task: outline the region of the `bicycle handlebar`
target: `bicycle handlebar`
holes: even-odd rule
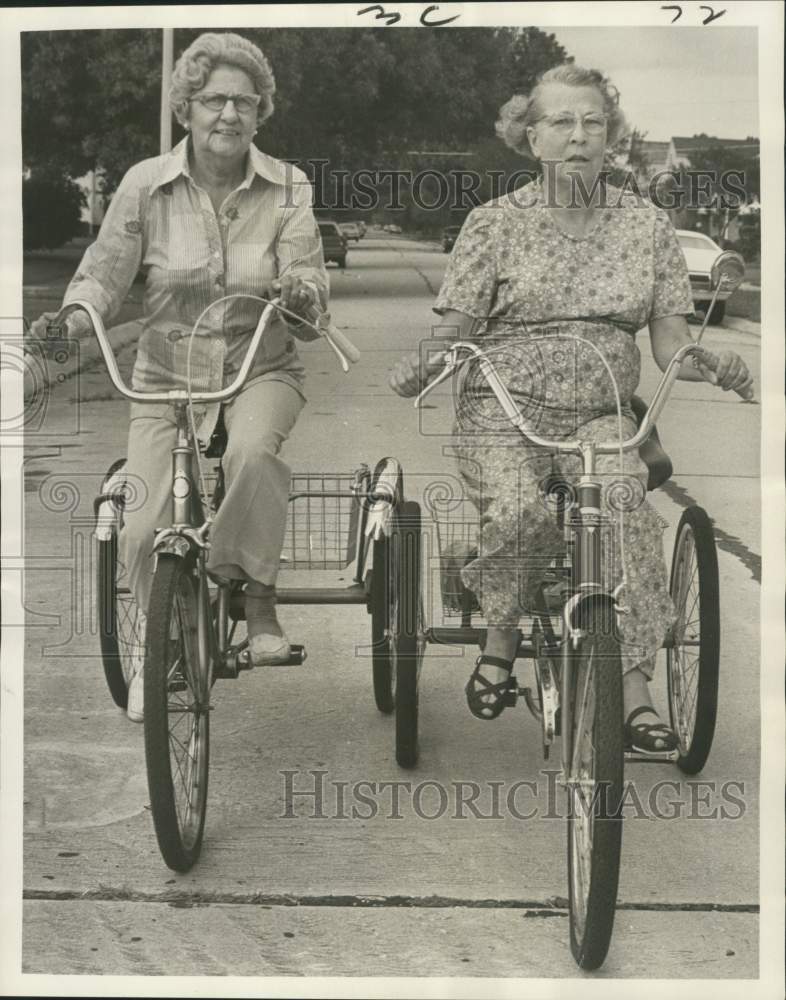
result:
[[[80,310],[87,314],[95,334],[111,380],[116,389],[127,399],[137,402],[174,402],[190,400],[196,403],[210,403],[227,401],[239,392],[247,378],[255,355],[272,314],[280,308],[278,299],[262,300],[255,296],[244,296],[267,302],[258,322],[237,376],[230,385],[220,390],[189,393],[187,389],[174,389],[161,392],[143,392],[129,388],[123,381],[101,316],[92,304],[84,300],[76,300],[63,307],[48,327],[59,327],[70,313]],[[314,310],[317,332],[326,339],[338,358],[345,373],[349,370],[346,358],[354,363],[361,356],[353,344],[331,324],[329,314],[321,314]]]
[[[426,395],[473,357],[478,360],[481,373],[511,422],[529,442],[546,449],[563,453],[581,453],[588,445],[578,439],[548,440],[536,435],[526,427],[521,411],[483,350],[471,343],[458,341],[450,346],[444,356],[445,365],[442,372],[420,392],[413,405],[418,408]],[[683,346],[672,357],[654,394],[651,402],[635,434],[626,441],[602,442],[590,446],[596,454],[610,454],[637,449],[646,440],[664,407],[684,359],[691,355],[698,356],[712,371],[711,356],[700,345],[692,343]],[[458,354],[463,349],[471,356],[459,361]],[[753,398],[753,389],[748,392],[738,394],[747,399]]]
[[[347,360],[354,364],[360,359],[360,353],[353,343],[347,338],[345,334],[332,324],[329,313],[320,313],[315,307],[308,310],[305,319],[315,326],[337,356],[344,371],[348,371]]]

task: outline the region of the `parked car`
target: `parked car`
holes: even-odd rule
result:
[[[713,292],[713,266],[718,257],[723,251],[711,238],[700,232],[688,230],[677,230],[677,238],[684,255],[688,269],[692,295],[696,310],[706,311],[711,301]],[[709,318],[710,323],[720,323],[724,317],[727,300],[734,290],[720,290]],[[744,270],[744,259],[740,257],[740,265]]]
[[[348,242],[337,223],[328,221],[319,221],[318,226],[323,249],[323,254],[326,264],[334,260],[343,270],[346,266]]]
[[[360,229],[357,223],[353,222],[345,222],[339,224],[340,229],[343,234],[348,240],[353,239],[358,243],[362,235]]]
[[[461,229],[461,226],[456,225],[445,227],[442,232],[442,244],[443,252],[448,253],[451,251],[455,243],[457,237]]]
[[[396,224],[389,224],[383,227],[386,232],[397,234],[402,233],[402,228]]]

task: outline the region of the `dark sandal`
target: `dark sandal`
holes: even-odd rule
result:
[[[671,728],[663,722],[633,724],[633,720],[640,715],[648,712],[658,715],[651,706],[639,706],[630,713],[625,723],[624,730],[625,743],[627,747],[645,752],[664,752],[676,749],[679,745],[679,740]]]
[[[468,707],[474,716],[483,720],[492,720],[498,717],[505,707],[515,703],[515,696],[509,697],[513,692],[514,687],[511,676],[500,682],[492,683],[483,675],[480,669],[484,664],[499,667],[508,671],[509,675],[513,668],[513,662],[494,656],[483,654],[476,661],[475,667],[465,687]],[[492,696],[491,700],[485,700],[487,696]]]

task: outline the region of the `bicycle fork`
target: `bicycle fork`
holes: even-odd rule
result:
[[[610,614],[603,616],[603,620],[615,625],[619,610],[614,596],[604,587],[602,568],[602,533],[609,520],[601,509],[601,483],[585,470],[580,478],[577,490],[577,499],[566,520],[565,528],[571,561],[574,592],[563,608],[563,640],[561,652],[561,682],[560,689],[562,772],[560,781],[569,787],[579,781],[579,775],[573,772],[578,764],[573,760],[574,710],[573,683],[574,655],[587,633],[582,627],[584,618],[583,610],[590,602],[598,602],[609,606]],[[594,467],[594,446],[590,442],[583,447],[585,469]]]

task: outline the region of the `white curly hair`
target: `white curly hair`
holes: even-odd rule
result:
[[[213,70],[219,65],[235,66],[247,73],[253,82],[256,91],[262,98],[258,108],[257,120],[260,124],[272,115],[274,108],[275,79],[270,64],[259,48],[247,39],[234,33],[203,33],[182,53],[174,67],[169,94],[169,104],[179,123],[185,125],[188,119],[188,99],[195,93],[202,89]]]
[[[608,116],[607,144],[612,147],[628,130],[626,119],[619,107],[619,93],[610,80],[597,70],[584,68],[571,63],[565,63],[548,70],[541,74],[529,95],[516,94],[501,107],[495,127],[496,133],[508,147],[525,156],[535,159],[528,140],[527,131],[542,115],[539,99],[543,86],[552,83],[557,83],[575,87],[595,87],[603,98],[604,111]]]

